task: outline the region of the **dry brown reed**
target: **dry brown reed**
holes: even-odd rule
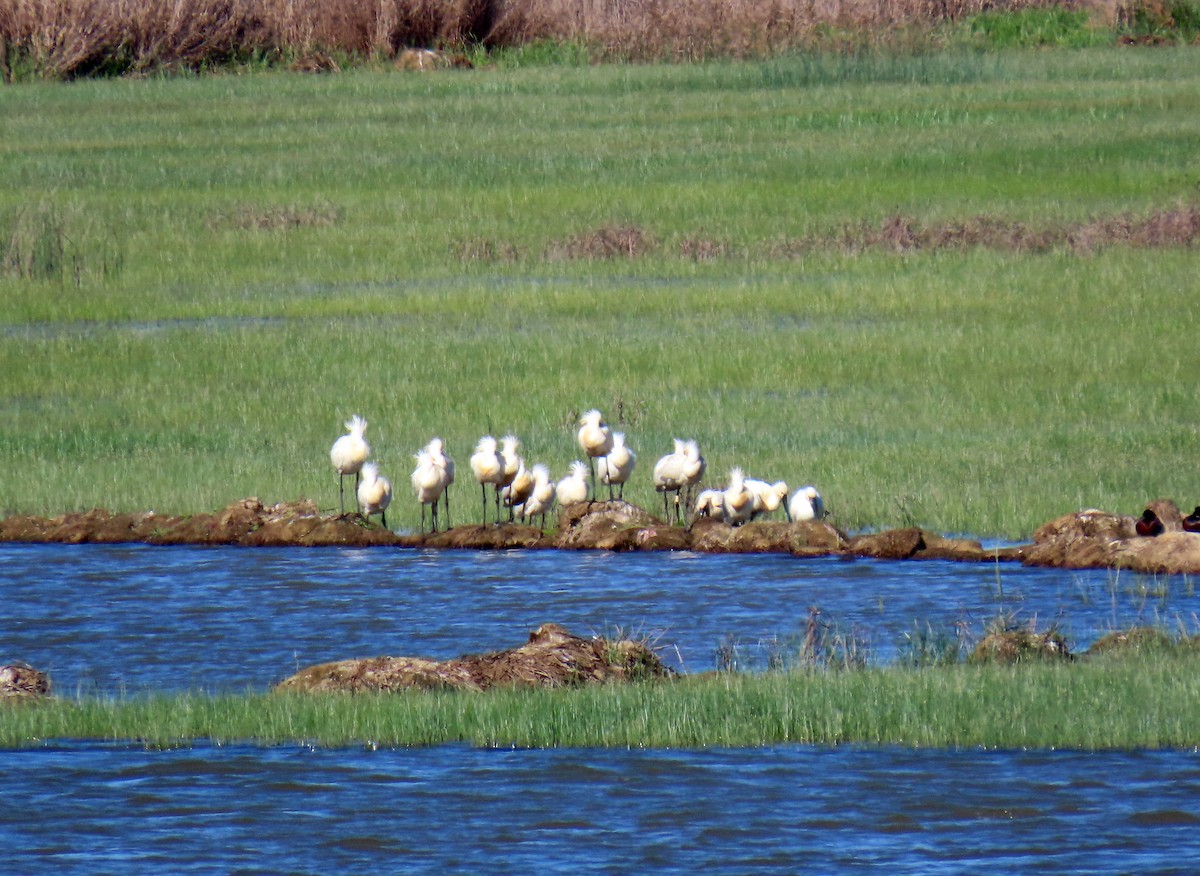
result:
[[[889,43],[912,27],[923,32],[933,25],[992,9],[1019,9],[1033,6],[1094,7],[1100,16],[1118,17],[1114,0],[576,0],[241,0],[0,0],[0,64],[7,78],[18,57],[43,76],[69,78],[100,73],[134,73],[155,69],[197,69],[243,58],[294,59],[313,53],[392,58],[405,47],[461,48],[465,46],[514,47],[545,39],[583,43],[597,59],[688,60],[716,57],[754,57],[814,43],[862,45]]]

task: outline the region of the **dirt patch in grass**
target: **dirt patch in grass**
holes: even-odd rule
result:
[[[325,228],[335,226],[340,219],[340,210],[331,205],[316,207],[304,208],[278,206],[272,207],[244,207],[232,213],[223,213],[213,217],[209,222],[210,228],[230,227],[243,230],[284,230],[310,227]]]
[[[551,241],[544,250],[543,257],[548,261],[577,260],[602,260],[622,258],[634,259],[656,250],[658,245],[653,235],[637,225],[607,225],[584,233],[573,235],[562,240]]]
[[[1188,205],[1137,215],[1130,213],[1099,217],[1082,222],[1039,225],[984,215],[930,224],[910,215],[894,214],[878,222],[855,222],[793,238],[738,245],[701,231],[674,237],[669,245],[660,241],[651,231],[636,225],[605,226],[545,244],[540,257],[546,261],[634,259],[673,250],[682,258],[701,262],[741,256],[763,257],[775,260],[795,259],[822,252],[853,254],[872,252],[914,253],[982,249],[1019,253],[1045,253],[1058,250],[1087,256],[1119,245],[1144,249],[1191,248],[1200,245],[1200,206]],[[472,237],[450,247],[459,260],[470,262],[511,262],[526,258],[530,254],[511,242]]]
[[[1140,216],[1128,214],[1096,218],[1085,222],[1052,224],[1039,226],[983,215],[941,223],[923,223],[914,217],[900,214],[889,216],[879,223],[855,223],[842,226],[830,232],[783,241],[772,246],[771,253],[777,257],[795,257],[818,251],[838,251],[852,253],[871,251],[913,252],[984,248],[1004,251],[1041,253],[1057,249],[1086,254],[1121,245],[1142,248],[1194,247],[1200,240],[1200,206],[1183,206]]]

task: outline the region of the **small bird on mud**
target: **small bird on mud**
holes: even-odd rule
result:
[[[334,443],[330,452],[330,459],[339,476],[339,489],[340,513],[344,515],[344,476],[351,474],[355,475],[356,497],[360,479],[360,473],[370,454],[370,449],[364,437],[368,422],[357,414],[344,424],[349,433],[338,438]]]
[[[504,501],[504,493],[509,490],[515,479],[524,467],[524,462],[519,454],[520,440],[512,434],[504,436],[501,440],[500,454],[504,467],[501,481],[496,487],[497,517],[499,513],[499,505],[504,504],[510,506],[510,522],[512,518],[511,505]]]
[[[569,475],[560,480],[556,486],[556,498],[559,505],[565,508],[570,505],[586,501],[588,496],[587,475],[588,471],[587,467],[582,461],[576,460],[571,463]]]
[[[619,485],[619,498],[623,500],[623,488],[631,475],[636,465],[636,453],[625,444],[625,433],[617,432],[612,435],[613,447],[606,456],[600,458],[599,469],[600,481],[609,486],[609,499],[613,499],[612,488],[613,483]]]
[[[814,486],[809,485],[799,489],[791,498],[788,508],[790,521],[801,522],[824,519],[826,513],[822,497]]]
[[[379,513],[385,530],[387,528],[386,517],[386,510],[390,503],[392,495],[392,487],[390,481],[379,473],[377,464],[367,463],[362,466],[361,473],[361,481],[357,489],[357,496],[360,507],[360,512],[368,521],[372,514]]]
[[[1184,531],[1194,533],[1200,533],[1200,506],[1196,506],[1195,510],[1189,515],[1183,518],[1182,523],[1182,527]]]
[[[487,504],[486,486],[491,483],[498,494],[504,475],[504,460],[497,448],[496,439],[491,436],[484,436],[478,443],[474,452],[470,459],[470,464],[476,480],[481,485],[482,507],[482,516],[481,525],[486,525],[487,511]],[[499,503],[497,499],[496,508],[496,523],[499,524]]]
[[[613,448],[613,438],[610,428],[603,420],[601,412],[597,410],[588,410],[579,420],[579,428],[577,436],[578,444],[588,458],[591,469],[592,495],[595,496],[596,473],[594,460],[607,455]]]
[[[1139,519],[1135,522],[1135,529],[1138,535],[1148,537],[1157,536],[1163,533],[1165,528],[1163,523],[1152,509],[1146,508]]]

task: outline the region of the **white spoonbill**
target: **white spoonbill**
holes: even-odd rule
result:
[[[684,443],[683,449],[686,460],[683,472],[684,482],[684,505],[685,509],[690,507],[692,503],[692,493],[702,480],[706,471],[706,461],[700,451],[697,441],[690,439]]]
[[[592,490],[593,498],[595,495],[596,473],[594,459],[605,456],[613,449],[613,438],[610,428],[603,420],[601,412],[597,410],[589,410],[583,414],[579,421],[579,428],[577,436],[578,444],[587,456],[591,468]]]
[[[502,490],[502,501],[510,510],[510,522],[514,517],[518,506],[522,506],[532,495],[535,483],[533,472],[526,468],[523,460],[521,460],[518,470],[510,483]]]
[[[571,463],[570,474],[558,482],[556,486],[556,498],[559,505],[564,507],[586,501],[588,494],[587,476],[588,472],[587,466],[581,461],[577,460]]]
[[[424,532],[426,504],[431,506],[431,532],[436,532],[438,528],[438,503],[447,486],[447,473],[443,465],[429,451],[427,447],[414,455],[417,465],[411,476],[411,482],[417,499],[421,506],[421,528]]]
[[[449,503],[449,488],[455,481],[455,462],[445,451],[444,441],[439,437],[435,437],[428,443],[424,449],[429,455],[433,464],[442,469],[444,487],[442,494],[446,518],[445,523],[447,531],[451,526]],[[434,511],[436,515],[436,505]]]
[[[746,487],[744,474],[741,469],[736,467],[731,470],[729,484],[723,494],[723,503],[725,519],[730,525],[737,526],[742,524],[749,520],[754,510],[754,493]]]
[[[509,434],[501,439],[500,455],[503,461],[504,469],[502,478],[496,489],[497,515],[499,515],[499,506],[504,498],[503,493],[513,482],[524,465],[523,460],[519,454],[520,442],[516,436]],[[510,504],[510,522],[513,517]]]
[[[675,493],[676,517],[679,518],[679,493],[687,483],[684,474],[687,463],[687,458],[685,454],[685,442],[679,439],[673,439],[674,451],[660,458],[655,465],[653,473],[653,481],[655,490],[662,493],[664,498],[664,519],[669,521],[670,515],[667,497],[668,493]]]
[[[339,491],[340,513],[344,515],[344,476],[354,474],[356,491],[360,481],[360,473],[364,464],[370,456],[370,449],[364,437],[368,422],[358,415],[354,415],[344,424],[349,433],[340,437],[334,443],[330,452],[330,459],[339,476]]]
[[[788,511],[785,503],[789,492],[788,485],[782,481],[771,483],[757,479],[745,479],[745,486],[755,494],[755,507],[752,517],[770,515],[783,506],[787,515]]]
[[[612,501],[612,484],[619,484],[619,498],[623,500],[623,488],[634,470],[636,463],[636,453],[625,444],[625,433],[616,432],[612,434],[613,445],[608,454],[600,458],[599,471],[601,482],[609,486],[609,496]]]
[[[724,513],[724,498],[723,491],[711,489],[707,489],[699,493],[696,499],[695,512],[697,517],[710,517],[723,519]]]
[[[534,465],[533,470],[534,487],[530,496],[522,507],[523,516],[530,522],[535,515],[541,515],[541,528],[545,529],[545,516],[555,503],[556,497],[556,486],[550,479],[548,467],[540,463]]]
[[[390,503],[392,495],[392,489],[390,481],[385,477],[379,474],[378,467],[375,463],[366,463],[362,466],[361,473],[362,477],[357,490],[357,496],[360,507],[360,511],[368,520],[372,514],[379,513],[385,530],[387,528],[386,517],[386,510]]]
[[[476,480],[481,485],[482,507],[482,525],[486,525],[486,512],[487,508],[486,485],[491,483],[498,492],[504,476],[504,461],[497,448],[497,441],[491,436],[484,436],[478,443],[474,452],[470,459],[470,464]],[[499,523],[499,505],[497,500],[496,522]]]
[[[789,504],[790,519],[795,522],[800,522],[825,519],[826,513],[822,497],[814,486],[809,485],[799,489],[792,497]]]

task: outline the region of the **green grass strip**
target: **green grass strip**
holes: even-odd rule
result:
[[[979,747],[1094,750],[1195,747],[1200,741],[1200,657],[1140,657],[1062,664],[1030,664],[1007,667],[954,666],[915,670],[896,668],[741,675],[719,674],[668,682],[562,690],[507,690],[478,694],[417,692],[391,695],[319,696],[257,694],[211,696],[199,693],[108,699],[61,700],[0,709],[0,748],[30,747],[62,740],[130,741],[155,747],[189,746],[200,739],[220,743],[410,746],[456,743],[501,747],[749,747],[793,743],[821,745],[856,744],[946,748]]]

